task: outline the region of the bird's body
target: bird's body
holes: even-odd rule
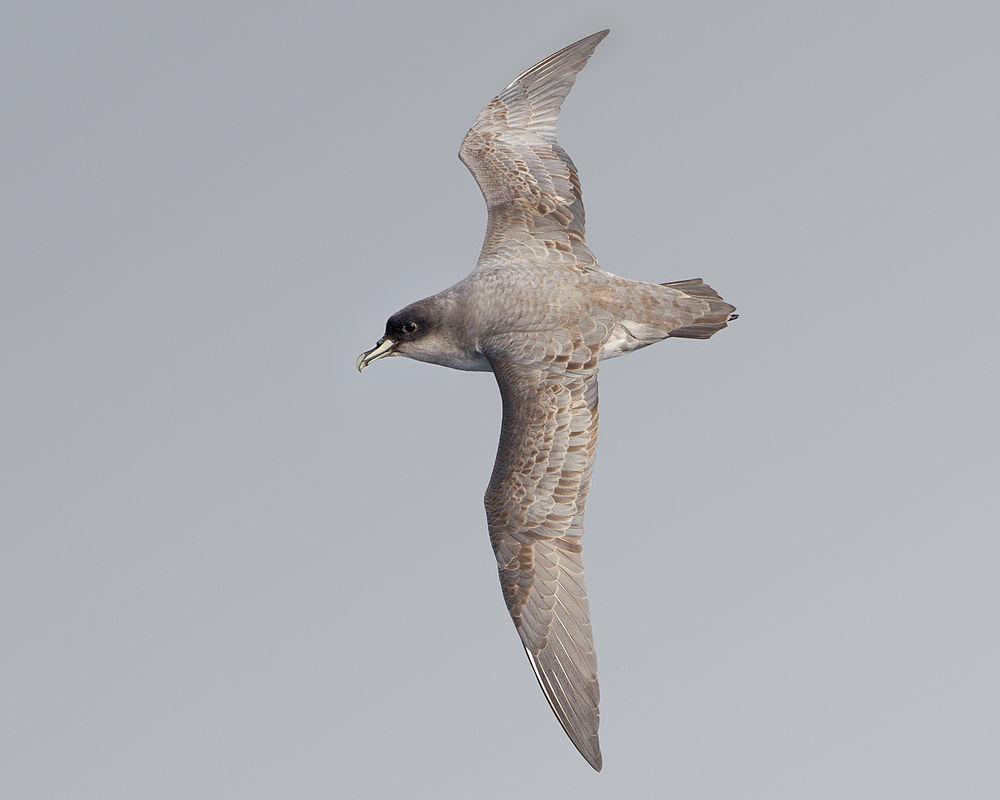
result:
[[[549,331],[561,336],[577,322],[588,317],[601,321],[608,329],[599,352],[599,360],[610,359],[669,337],[706,338],[723,326],[735,309],[724,301],[709,287],[697,279],[669,284],[652,284],[631,280],[596,269],[580,272],[518,264],[475,272],[441,293],[412,304],[408,309],[434,308],[440,319],[449,321],[438,330],[439,336],[427,335],[407,349],[407,357],[466,371],[493,371],[486,354],[518,334],[535,339]]]
[[[582,195],[575,166],[556,141],[556,118],[575,78],[607,31],[599,32],[559,51],[522,74],[485,107],[461,146],[460,155],[480,185],[489,210],[488,228],[479,261],[471,274],[443,292],[412,304],[389,318],[383,339],[358,359],[359,369],[384,356],[399,355],[463,370],[494,372],[504,405],[501,435],[494,469],[485,497],[487,519],[504,597],[538,681],[566,733],[595,770],[601,768],[597,672],[582,565],[583,520],[598,432],[597,374],[599,362],[668,338],[707,338],[727,325],[735,309],[699,279],[663,284],[640,283],[603,271],[586,244]]]

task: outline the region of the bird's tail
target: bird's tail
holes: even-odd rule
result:
[[[710,286],[700,278],[659,284],[692,299],[686,304],[682,297],[677,305],[681,307],[687,306],[695,315],[683,320],[683,324],[669,330],[668,336],[679,338],[706,339],[726,327],[729,322],[738,318],[735,306],[727,302]]]

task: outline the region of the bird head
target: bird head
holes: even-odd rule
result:
[[[374,348],[364,352],[356,359],[359,372],[376,361],[389,356],[406,356],[417,360],[435,362],[443,347],[442,334],[444,311],[441,301],[436,296],[409,305],[391,316],[386,322],[384,335],[379,339]]]

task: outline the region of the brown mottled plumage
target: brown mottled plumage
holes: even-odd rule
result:
[[[479,184],[489,211],[487,230],[478,264],[469,276],[445,291],[407,306],[388,320],[384,338],[358,359],[359,370],[384,356],[399,355],[465,370],[492,370],[502,396],[503,416],[496,462],[485,497],[489,533],[498,564],[504,599],[542,690],[567,735],[594,769],[601,770],[597,668],[582,563],[583,519],[598,435],[598,363],[670,337],[704,339],[727,326],[735,309],[699,279],[660,284],[636,282],[603,271],[587,246],[580,180],[573,162],[556,141],[558,110],[606,30],[564,48],[523,73],[485,107],[463,141],[459,155]]]

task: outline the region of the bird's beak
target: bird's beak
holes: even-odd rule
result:
[[[375,347],[359,355],[356,363],[359,374],[367,366],[380,359],[394,354],[396,342],[383,336],[377,343]]]

